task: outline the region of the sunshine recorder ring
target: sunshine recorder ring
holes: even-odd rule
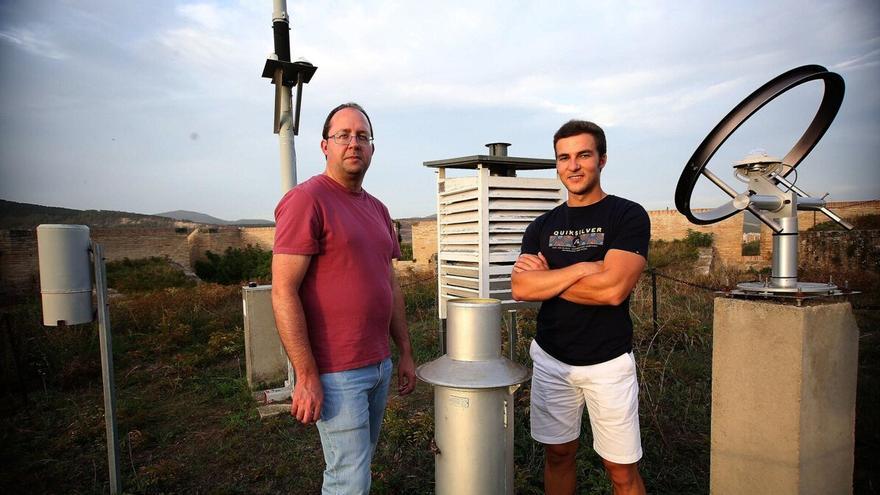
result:
[[[818,65],[805,65],[781,74],[756,90],[735,107],[718,123],[697,148],[684,168],[675,190],[675,202],[677,210],[687,217],[692,223],[702,225],[718,222],[741,211],[732,201],[706,212],[693,213],[690,203],[693,190],[700,175],[704,175],[734,199],[739,194],[716,177],[705,168],[711,158],[729,137],[750,117],[768,103],[792,88],[814,80],[822,80],[824,84],[824,94],[817,112],[809,126],[797,142],[782,160],[784,168],[783,178],[796,168],[822,137],[834,119],[842,103],[845,85],[842,77]]]

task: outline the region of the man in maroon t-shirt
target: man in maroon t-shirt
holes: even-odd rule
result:
[[[374,150],[372,125],[365,111],[356,103],[346,103],[332,110],[325,121],[321,148],[326,158],[326,171],[287,192],[276,208],[276,230],[272,268],[273,278],[272,298],[277,330],[297,376],[292,398],[291,414],[303,423],[316,423],[320,434],[326,463],[322,493],[367,494],[370,487],[370,462],[377,443],[391,376],[389,334],[399,351],[398,393],[403,396],[413,391],[416,381],[402,295],[391,262],[401,254],[387,208],[361,187]]]

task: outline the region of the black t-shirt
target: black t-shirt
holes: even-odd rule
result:
[[[647,256],[650,233],[650,220],[645,210],[637,203],[609,194],[597,203],[580,207],[570,207],[564,203],[535,219],[526,230],[522,244],[522,253],[532,254],[543,253],[551,270],[561,268],[578,262],[603,260],[609,249],[619,249]],[[578,366],[602,363],[632,350],[632,323],[629,312],[629,297],[619,306],[599,306],[579,304],[555,297],[543,302],[538,314],[536,340],[547,353],[565,363]]]

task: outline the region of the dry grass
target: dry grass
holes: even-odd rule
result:
[[[112,306],[123,485],[127,493],[318,493],[323,462],[316,428],[299,425],[287,415],[259,421],[243,375],[240,288],[205,284],[195,287],[157,290],[113,298]],[[60,331],[39,326],[39,307],[33,302],[7,309],[4,317],[2,426],[0,430],[0,489],[4,493],[106,493],[107,478],[100,368],[95,326],[87,325]],[[645,455],[641,468],[650,493],[704,493],[708,492],[711,349],[713,292],[658,277],[658,327],[653,328],[650,277],[645,276],[632,296],[636,351],[641,381],[641,421]],[[433,456],[429,448],[433,432],[432,391],[422,383],[412,397],[390,399],[374,468],[374,494],[433,493]],[[876,309],[856,310],[862,331],[856,444],[856,492],[868,493],[878,484],[880,429],[876,416],[880,386],[880,339]],[[403,277],[412,337],[419,364],[438,357],[434,278],[412,274]],[[515,451],[517,493],[541,493],[543,451],[528,435],[528,384],[517,393]],[[608,493],[610,489],[597,456],[592,452],[589,431],[584,431],[578,466],[580,483],[578,493]],[[723,273],[702,279],[667,267],[665,274],[707,287],[723,287],[745,279],[755,279],[755,274]],[[869,294],[852,299],[858,307],[878,307],[877,274],[846,274],[853,288],[865,288]],[[534,333],[534,311],[520,311],[516,360],[528,365],[528,340]]]

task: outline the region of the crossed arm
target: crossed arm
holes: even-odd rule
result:
[[[633,290],[646,263],[645,258],[640,255],[619,249],[610,249],[602,261],[594,262],[581,262],[558,269],[550,269],[543,254],[521,254],[514,265],[511,278],[513,298],[522,301],[543,301],[558,296],[569,301],[586,305],[608,305],[615,306],[621,304]]]
[[[320,417],[323,400],[323,391],[317,366],[311,349],[305,315],[299,291],[311,260],[311,256],[277,254],[273,256],[272,271],[273,282],[272,301],[276,325],[280,339],[294,368],[297,378],[292,396],[291,414],[303,423],[316,423]],[[393,301],[390,334],[398,349],[400,358],[398,365],[398,393],[403,396],[412,392],[416,384],[413,358],[405,316],[403,297],[393,269],[389,264]]]

